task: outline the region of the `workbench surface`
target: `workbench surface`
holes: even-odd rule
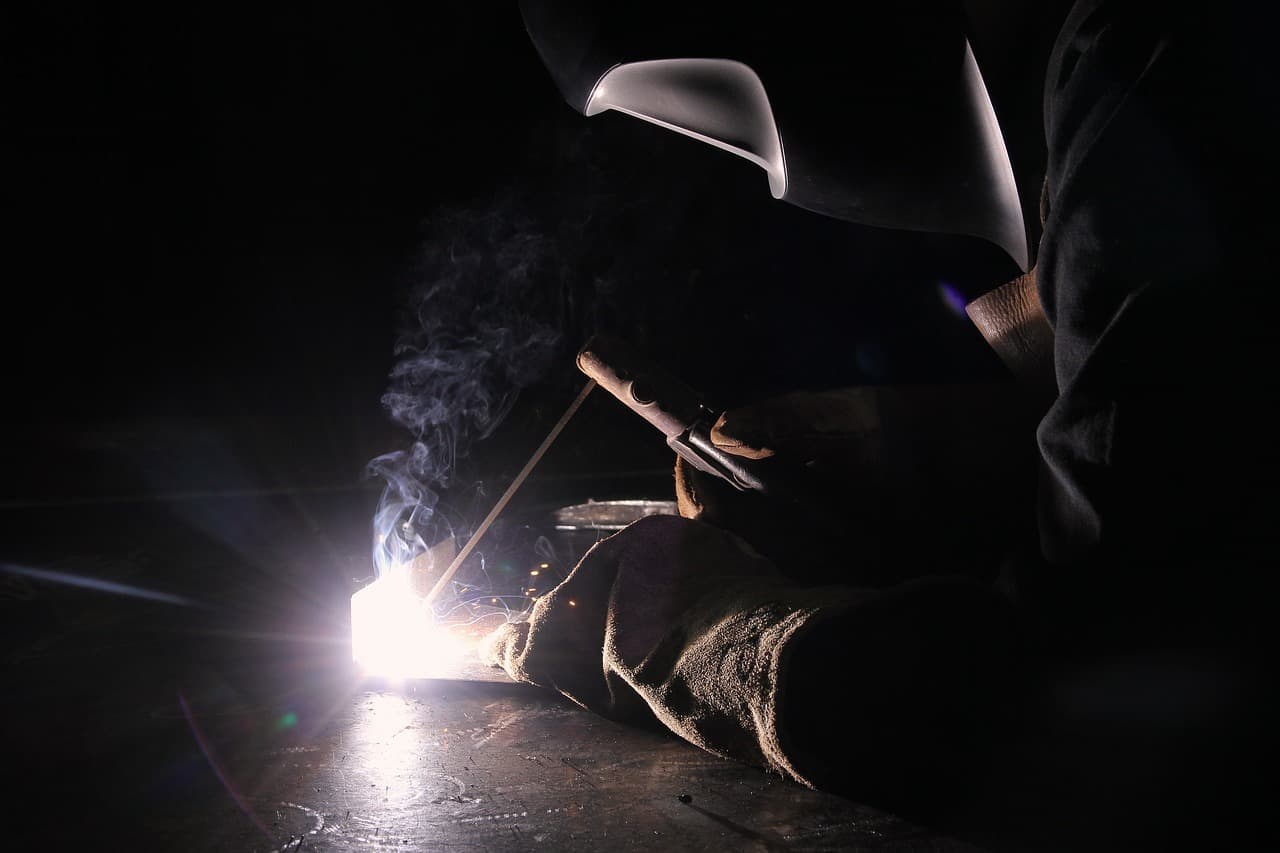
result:
[[[215,706],[202,713],[191,697],[185,697],[193,720],[229,787],[184,815],[158,816],[155,827],[167,845],[179,850],[195,838],[212,849],[268,850],[429,849],[502,850],[667,850],[674,849],[959,851],[970,848],[928,834],[899,819],[849,801],[810,791],[763,772],[714,757],[660,732],[640,731],[599,718],[555,698],[520,686],[437,681],[407,685],[396,691],[360,688],[329,710],[317,706],[296,713],[297,722],[285,729],[270,713],[221,716]],[[225,733],[269,730],[255,737],[213,736],[213,728]],[[329,719],[306,719],[317,711]]]
[[[4,575],[3,620],[6,701],[3,740],[7,849],[109,849],[202,851],[337,850],[677,850],[681,849],[954,851],[970,848],[882,812],[707,754],[667,733],[625,726],[598,717],[549,692],[514,683],[441,680],[389,684],[361,679],[350,660],[348,602],[355,573],[366,569],[360,501],[341,495],[311,504],[324,531],[350,526],[334,558],[314,531],[288,529],[271,551],[213,545],[192,532],[191,518],[227,529],[236,518],[263,519],[290,508],[285,499],[210,502],[191,506],[176,524],[172,508],[146,505],[99,506],[69,531],[62,511],[6,513],[6,535],[33,543],[26,565],[64,572],[83,582],[120,584],[111,591]],[[501,677],[472,665],[470,676]]]

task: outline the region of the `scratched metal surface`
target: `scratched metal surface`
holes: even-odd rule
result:
[[[175,522],[170,508],[98,508],[74,529],[82,554],[69,557],[64,512],[0,514],[0,533],[33,544],[24,562],[186,597],[183,605],[7,577],[0,591],[3,723],[0,727],[0,845],[6,849],[239,851],[308,850],[671,850],[675,849],[959,851],[969,848],[855,803],[804,789],[748,767],[715,758],[665,734],[617,725],[526,685],[455,680],[423,681],[393,690],[358,680],[350,661],[350,579],[367,568],[367,529],[360,502],[338,495],[328,501],[327,529],[350,529],[342,562],[318,548],[323,539],[294,530],[275,538],[290,559],[246,558],[242,551],[216,549]],[[235,520],[269,518],[289,504],[255,501],[252,510],[230,503]],[[459,669],[458,677],[498,677],[472,663]]]
[[[473,850],[579,849],[652,850],[684,849],[958,851],[974,848],[922,831],[894,817],[842,799],[813,792],[751,768],[717,758],[663,734],[617,725],[538,692],[513,685],[425,682],[395,691],[363,688],[344,699],[329,721],[313,732],[282,731],[270,746],[253,737],[241,743],[212,735],[202,716],[227,731],[252,731],[255,725],[191,705],[191,711],[229,785],[221,804],[165,824],[159,840],[175,849],[306,850],[440,849]]]

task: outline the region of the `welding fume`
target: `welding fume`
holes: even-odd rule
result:
[[[814,389],[799,375],[792,393],[724,411],[666,369],[662,352],[636,352],[606,336],[584,344],[579,369],[652,425],[674,450],[676,514],[643,518],[599,543],[523,617],[500,624],[481,644],[483,662],[617,720],[660,724],[695,745],[806,784],[929,815],[1011,778],[1084,780],[1092,773],[1145,780],[1109,797],[1151,833],[1191,832],[1191,812],[1237,816],[1258,794],[1253,762],[1270,742],[1265,710],[1274,708],[1271,669],[1277,455],[1268,425],[1277,386],[1268,367],[1276,290],[1254,266],[1275,222],[1273,53],[1264,49],[1247,4],[1225,3],[1198,17],[1166,4],[1104,2],[859,4],[838,14],[825,3],[790,4],[759,16],[726,2],[628,5],[526,0],[519,7],[533,45],[564,100],[585,117],[613,112],[673,131],[754,164],[772,197],[850,226],[966,236],[1002,251],[1009,276],[963,298],[964,314],[1009,370],[1007,382]],[[785,281],[746,300],[787,299]],[[1205,774],[1195,755],[1216,754],[1218,775]]]

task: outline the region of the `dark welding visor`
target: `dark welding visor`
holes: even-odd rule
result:
[[[522,0],[520,5],[529,34],[564,98],[586,116],[613,109],[700,140],[752,161],[766,172],[772,196],[821,214],[873,226],[978,236],[1000,246],[1025,271],[1028,260],[1027,236],[1009,157],[987,89],[966,38],[959,4],[903,0],[887,3],[820,3],[801,0],[768,7],[717,0],[607,4],[572,0]]]

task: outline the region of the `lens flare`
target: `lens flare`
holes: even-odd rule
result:
[[[966,308],[967,301],[958,288],[947,282],[939,282],[937,290],[940,298],[949,311],[962,318],[967,317]]]

